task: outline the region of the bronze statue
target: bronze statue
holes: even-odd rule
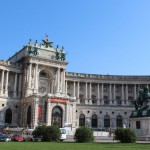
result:
[[[150,97],[150,93],[148,87],[149,86],[143,85],[145,86],[141,86],[139,90],[139,94],[138,98],[134,101],[135,108],[136,110],[140,109],[143,105],[146,105],[149,101]]]

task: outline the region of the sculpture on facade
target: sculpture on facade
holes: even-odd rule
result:
[[[58,60],[65,61],[66,59],[66,55],[64,51],[63,52],[64,47],[63,46],[61,50],[59,50],[57,49],[59,48],[57,44],[56,51],[56,60]]]
[[[148,101],[149,103],[150,97],[150,93],[148,87],[149,86],[143,85],[145,86],[141,86],[139,90],[139,94],[138,98],[134,101],[134,105],[136,110],[140,109],[142,106],[147,105]]]
[[[30,46],[28,48],[28,53],[30,54],[34,54],[35,56],[39,54],[38,52],[38,48]]]

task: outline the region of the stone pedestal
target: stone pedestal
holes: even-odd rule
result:
[[[141,109],[132,111],[132,113],[130,117],[130,128],[134,129],[138,137],[139,136],[146,136],[144,137],[149,136],[150,138],[150,106],[147,105],[147,106],[142,107]]]
[[[150,137],[150,117],[139,117],[137,118],[130,118],[130,128],[134,130],[136,133],[138,137],[142,137],[140,136],[145,137]]]

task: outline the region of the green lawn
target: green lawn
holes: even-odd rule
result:
[[[72,143],[62,142],[58,143],[50,142],[0,142],[0,150],[111,150],[109,149],[114,150],[149,150],[150,148],[150,144],[130,144],[112,143]]]

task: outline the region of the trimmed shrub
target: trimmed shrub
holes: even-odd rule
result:
[[[45,133],[43,136],[43,139],[46,139],[46,141],[59,141],[60,139],[61,134],[60,130],[58,126],[53,125],[51,126],[47,126]]]
[[[122,143],[132,143],[136,142],[137,137],[134,131],[131,129],[117,128],[115,131],[115,139],[120,141]]]
[[[42,138],[42,141],[58,141],[60,139],[61,133],[59,127],[54,125],[50,126],[48,126],[42,125],[44,126],[40,126],[36,127],[36,128],[33,132],[34,139],[35,138]]]
[[[77,129],[76,130],[74,137],[75,141],[78,142],[93,142],[94,141],[93,130],[91,128],[85,127],[80,127]]]
[[[39,138],[43,138],[43,134],[45,131],[46,130],[46,126],[44,125],[40,126],[37,126],[33,132],[34,133],[32,133],[34,138]],[[44,139],[42,139],[42,140],[43,140]]]

